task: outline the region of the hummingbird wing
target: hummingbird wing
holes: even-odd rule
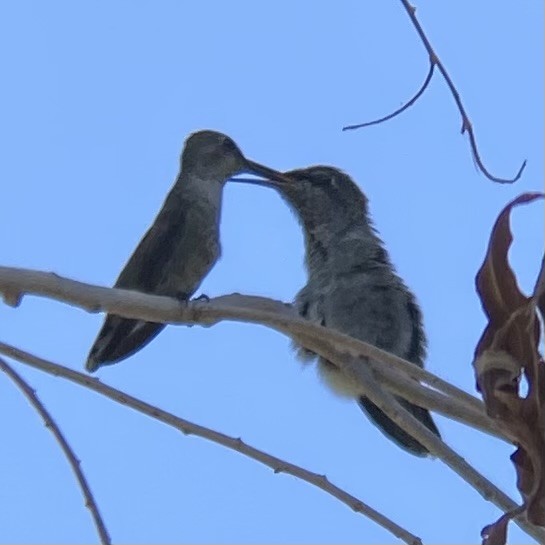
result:
[[[122,318],[114,315],[108,315],[91,349],[85,366],[88,372],[93,372],[102,366],[117,363],[133,355],[152,341],[164,328],[166,324],[140,321]]]
[[[339,285],[332,296],[328,300],[328,308],[325,309],[326,325],[397,355],[422,367],[425,348],[425,341],[421,323],[420,312],[408,290],[394,283],[384,283],[368,277]],[[358,404],[380,431],[400,447],[417,456],[428,456],[428,450],[400,427],[366,397],[358,397]],[[428,411],[401,398],[395,398],[416,418],[433,433],[440,438],[440,433]]]
[[[165,268],[172,257],[178,245],[178,240],[184,231],[186,216],[184,212],[184,202],[171,192],[153,223],[140,242],[116,280],[114,287],[129,289],[151,293],[156,293],[164,274]]]
[[[184,230],[185,218],[182,202],[171,192],[154,222],[133,253],[115,283],[115,287],[130,289],[147,293],[158,293],[169,261],[176,250],[179,237]],[[116,363],[132,355],[145,346],[159,334],[166,324],[124,318],[108,314],[88,356],[86,368],[89,372],[95,372],[100,366]],[[164,295],[177,295],[168,293],[160,293]]]

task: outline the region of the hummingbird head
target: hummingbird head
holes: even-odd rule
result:
[[[224,183],[237,174],[246,173],[254,174],[272,180],[283,182],[288,181],[281,173],[262,165],[246,159],[239,148],[231,138],[224,134],[210,130],[203,130],[191,134],[186,140],[181,156],[181,171],[190,172],[204,180],[217,180]]]
[[[181,156],[181,166],[182,172],[191,172],[203,180],[212,179],[225,180],[243,170],[245,159],[238,147],[232,139],[221,133],[209,130],[203,130],[191,134],[186,140]]]
[[[321,165],[291,171],[283,173],[291,180],[291,183],[276,182],[272,184],[291,207],[307,232],[312,232],[321,227],[325,227],[330,232],[337,230],[341,231],[355,224],[360,224],[367,216],[367,198],[359,188],[347,174],[336,168]]]

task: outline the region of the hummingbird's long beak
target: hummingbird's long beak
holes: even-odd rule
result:
[[[291,179],[280,172],[255,162],[246,159],[247,168],[247,172],[253,174],[260,176],[265,179],[241,178],[231,178],[230,181],[266,186],[281,186],[292,183]]]

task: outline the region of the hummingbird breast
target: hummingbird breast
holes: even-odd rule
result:
[[[184,295],[190,297],[199,287],[202,281],[220,257],[221,249],[219,230],[220,206],[211,206],[207,200],[203,202],[192,202],[185,208],[184,217],[171,252],[168,262],[164,268],[158,291],[162,294],[174,296]]]
[[[372,344],[402,357],[408,358],[421,367],[425,343],[421,326],[421,317],[413,313],[414,301],[412,295],[395,272],[381,246],[364,235],[339,240],[326,251],[320,252],[315,248],[307,248],[308,282],[296,296],[294,304],[300,315],[313,322],[336,330]],[[302,347],[295,346],[298,358],[304,362],[319,360],[318,370],[321,377],[338,395],[356,397],[360,394],[360,387],[345,375],[333,364]],[[376,252],[378,247],[383,252]]]

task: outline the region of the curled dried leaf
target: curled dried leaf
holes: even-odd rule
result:
[[[544,366],[539,353],[540,324],[536,310],[544,298],[545,288],[543,265],[533,297],[529,297],[522,293],[518,286],[515,275],[508,261],[508,254],[513,238],[510,227],[510,215],[513,207],[545,197],[543,193],[524,193],[506,206],[499,215],[493,227],[485,259],[476,277],[476,286],[488,323],[475,350],[474,366],[478,391],[482,393],[487,412],[493,418],[502,422],[518,448],[511,458],[517,472],[517,485],[524,499],[521,511],[525,511],[529,521],[535,524],[545,526],[545,389]],[[508,521],[515,515],[511,512],[483,530],[486,545],[505,544]],[[522,396],[520,390],[520,379],[523,374],[528,384],[528,395]]]
[[[510,514],[505,514],[494,523],[491,524],[484,527],[481,532],[481,537],[483,538],[482,545],[505,545],[507,541],[507,532],[508,524],[512,517]]]
[[[477,382],[477,390],[481,392],[486,405],[489,416],[496,418],[505,417],[507,412],[513,410],[512,404],[513,400],[518,398],[518,392],[522,365],[506,351],[489,349],[484,351],[473,363],[475,370]]]

